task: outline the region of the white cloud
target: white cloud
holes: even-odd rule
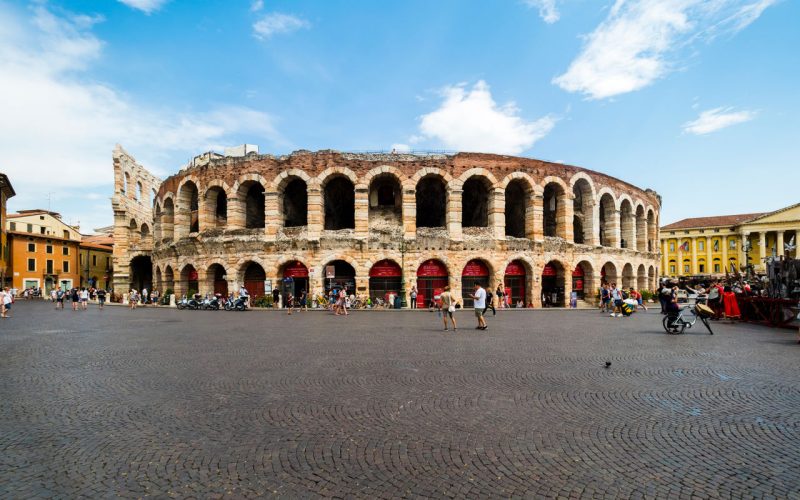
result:
[[[547,23],[550,24],[554,23],[559,20],[560,16],[556,6],[556,0],[523,0],[529,7],[538,8],[540,17]]]
[[[753,111],[735,111],[730,107],[720,107],[701,112],[698,118],[695,120],[687,122],[683,125],[684,132],[696,135],[703,135],[737,124],[746,122],[754,119],[757,113]]]
[[[673,60],[684,47],[699,39],[712,40],[720,34],[737,32],[755,21],[767,7],[779,0],[617,0],[606,19],[587,37],[583,49],[564,74],[554,78],[553,82],[566,91],[583,93],[592,99],[602,99],[644,88],[673,70],[676,64]]]
[[[260,39],[267,39],[277,34],[287,34],[302,29],[310,27],[310,22],[295,16],[276,12],[265,15],[259,20],[253,24],[254,36]]]
[[[391,149],[392,152],[402,153],[406,153],[411,151],[411,147],[407,144],[401,143],[394,143],[396,144],[392,144]]]
[[[258,12],[262,10],[264,5],[263,0],[255,0],[251,3],[250,10],[252,12]]]
[[[499,107],[493,99],[488,85],[483,81],[479,81],[471,89],[467,89],[464,84],[446,87],[442,92],[444,99],[439,108],[422,116],[419,128],[420,134],[409,139],[411,143],[427,142],[453,150],[507,154],[518,154],[528,149],[550,132],[556,123],[555,117],[546,116],[534,121],[527,121],[519,116],[519,111],[512,101]]]
[[[205,112],[177,112],[140,103],[111,86],[94,80],[88,72],[101,54],[104,43],[87,30],[92,24],[79,17],[57,16],[41,5],[26,11],[0,6],[0,114],[10,119],[0,120],[0,149],[3,153],[2,170],[8,174],[18,195],[10,201],[15,208],[37,208],[47,204],[47,193],[53,193],[54,209],[95,226],[111,224],[110,205],[104,213],[89,210],[81,200],[92,199],[91,193],[111,192],[113,177],[111,151],[116,143],[120,143],[142,163],[162,175],[174,171],[192,155],[222,145],[255,141],[286,145],[274,126],[273,118],[266,113],[238,106],[221,106]]]
[[[139,10],[149,15],[153,12],[158,10],[165,4],[170,0],[118,0],[119,2],[124,4],[131,8]]]

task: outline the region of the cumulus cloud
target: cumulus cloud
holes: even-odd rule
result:
[[[56,16],[42,4],[25,11],[0,6],[0,29],[0,45],[0,115],[9,118],[0,121],[0,148],[3,152],[2,170],[8,174],[18,194],[11,202],[17,208],[32,208],[44,206],[50,192],[57,205],[52,209],[66,212],[84,209],[80,193],[98,193],[105,189],[110,197],[112,185],[111,151],[116,143],[121,143],[145,165],[162,174],[174,171],[192,154],[224,145],[264,139],[274,144],[286,144],[275,128],[273,118],[266,113],[238,106],[223,106],[203,112],[175,112],[142,104],[111,86],[94,80],[89,71],[102,52],[103,42],[90,32],[93,23],[84,18],[67,14]],[[91,211],[79,217],[97,226],[111,223],[110,206],[106,212]]]
[[[701,112],[697,119],[684,123],[683,128],[684,132],[696,135],[705,135],[733,125],[746,122],[755,118],[757,112],[745,110],[741,111],[736,111],[731,107],[719,107]]]
[[[676,68],[675,60],[683,49],[697,40],[712,40],[721,34],[738,32],[756,20],[764,10],[779,0],[617,0],[606,19],[587,37],[581,52],[563,75],[554,78],[553,83],[570,92],[579,92],[593,99],[601,99],[642,89]]]
[[[254,36],[262,40],[267,39],[277,34],[287,34],[302,29],[306,29],[310,27],[310,23],[304,19],[288,14],[274,12],[266,15],[253,24]]]
[[[503,154],[518,154],[528,149],[550,132],[556,123],[555,117],[546,116],[533,121],[527,121],[519,116],[519,110],[512,101],[499,107],[491,95],[489,86],[483,81],[479,81],[470,90],[463,84],[446,87],[442,92],[443,100],[439,108],[421,117],[418,135],[411,138],[409,142],[416,143],[425,142],[460,151],[487,152]]]
[[[540,17],[547,23],[552,24],[559,20],[560,16],[556,6],[556,0],[525,0],[525,4],[533,8],[538,8]]]
[[[118,0],[119,2],[124,4],[131,8],[139,10],[149,15],[153,12],[158,10],[165,4],[170,0]]]
[[[262,10],[264,5],[262,0],[254,0],[251,4],[250,8],[251,12],[258,12]]]

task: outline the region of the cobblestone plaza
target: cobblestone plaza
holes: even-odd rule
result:
[[[216,496],[459,497],[559,496],[568,497],[800,497],[800,349],[792,332],[742,325],[716,324],[713,337],[697,327],[681,337],[663,334],[658,313],[640,313],[631,318],[610,318],[595,311],[501,311],[485,333],[474,330],[472,313],[456,313],[462,329],[456,334],[441,331],[441,322],[430,312],[357,312],[346,318],[315,312],[299,314],[201,312],[110,307],[86,312],[55,311],[46,303],[19,302],[0,332],[0,497],[212,497]]]

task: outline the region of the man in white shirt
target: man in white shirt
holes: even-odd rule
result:
[[[485,330],[488,328],[483,313],[486,306],[486,291],[481,287],[479,283],[475,283],[474,287],[475,289],[472,297],[474,301],[474,310],[479,325],[475,329]]]

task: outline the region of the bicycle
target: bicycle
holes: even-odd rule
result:
[[[687,305],[680,308],[677,313],[670,313],[665,316],[662,321],[662,325],[666,332],[673,335],[678,335],[683,333],[688,328],[692,328],[699,318],[709,332],[713,336],[713,332],[710,326],[709,319],[713,314],[713,310],[702,304],[696,304],[693,308]]]

